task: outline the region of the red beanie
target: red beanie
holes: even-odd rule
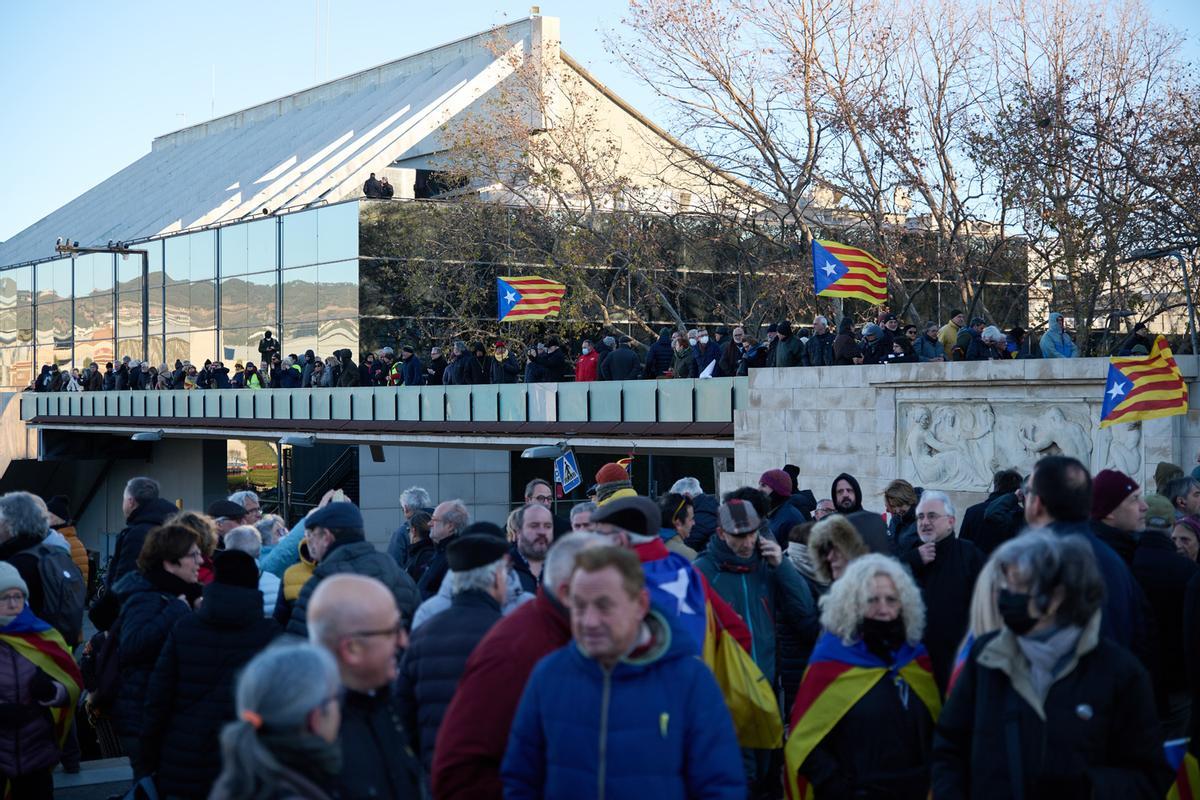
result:
[[[782,469],[773,469],[764,472],[760,478],[759,483],[768,487],[772,490],[773,494],[778,495],[784,498],[790,497],[792,493],[792,483],[790,475]]]
[[[1131,478],[1120,471],[1105,469],[1096,475],[1093,481],[1092,493],[1091,516],[1092,520],[1101,520],[1110,513],[1130,495],[1141,487]]]
[[[622,466],[616,463],[607,463],[596,473],[595,480],[596,484],[601,484],[625,481],[629,480],[630,476]]]

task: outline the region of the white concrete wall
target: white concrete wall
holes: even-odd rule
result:
[[[400,493],[411,486],[418,486],[427,490],[435,504],[444,500],[461,499],[466,504],[474,520],[490,521],[503,526],[509,510],[510,495],[510,453],[506,450],[486,450],[421,447],[383,447],[385,462],[373,462],[369,447],[363,446],[359,448],[360,482],[360,501],[367,537],[371,541],[384,546],[402,519],[399,502]]]
[[[756,485],[762,472],[791,462],[801,467],[799,483],[821,498],[829,496],[833,477],[844,471],[856,476],[863,487],[865,508],[883,511],[883,490],[892,479],[904,478],[916,486],[947,491],[961,508],[985,498],[991,473],[1012,466],[1026,474],[1038,457],[1059,451],[1079,458],[1095,472],[1110,466],[1127,470],[1149,491],[1153,491],[1153,473],[1158,461],[1170,461],[1190,470],[1200,449],[1200,410],[1195,358],[1180,357],[1180,367],[1191,383],[1191,408],[1187,415],[1101,429],[1097,425],[1108,369],[1108,359],[1053,360],[848,367],[767,369],[751,371],[749,409],[735,412],[735,471],[721,475],[722,492],[743,485]],[[928,428],[921,428],[922,411],[930,416]]]

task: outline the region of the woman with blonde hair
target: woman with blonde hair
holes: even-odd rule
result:
[[[888,537],[895,552],[900,552],[902,538],[913,539],[916,535],[916,508],[919,498],[917,492],[909,482],[902,479],[897,479],[890,482],[884,492],[885,507],[888,514]]]
[[[820,601],[823,633],[818,640],[791,713],[791,729],[785,749],[786,779],[791,797],[803,797],[811,791],[818,797],[849,797],[926,798],[930,784],[929,762],[933,731],[941,703],[928,655],[920,642],[925,627],[925,610],[918,587],[901,564],[891,557],[871,553],[853,560]]]

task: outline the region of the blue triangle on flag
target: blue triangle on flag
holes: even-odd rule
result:
[[[503,321],[505,318],[522,299],[522,294],[502,279],[497,277],[498,321]]]
[[[815,239],[812,243],[812,251],[814,275],[814,292],[818,295],[847,274],[848,268]]]
[[[1110,363],[1110,367],[1105,386],[1105,395],[1100,415],[1102,421],[1125,400],[1128,393],[1133,387],[1133,382],[1128,378],[1114,365]]]

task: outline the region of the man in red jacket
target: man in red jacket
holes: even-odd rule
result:
[[[607,544],[604,537],[589,533],[571,533],[557,540],[548,552],[536,600],[524,604],[494,626],[473,650],[437,734],[431,775],[433,795],[441,800],[500,800],[504,794],[499,770],[508,742],[508,734],[528,678],[542,657],[566,645],[571,639],[569,612],[565,606],[566,594],[577,554],[585,548]]]
[[[589,382],[598,380],[599,357],[594,348],[591,341],[584,339],[581,345],[581,354],[575,363],[575,382]]]

